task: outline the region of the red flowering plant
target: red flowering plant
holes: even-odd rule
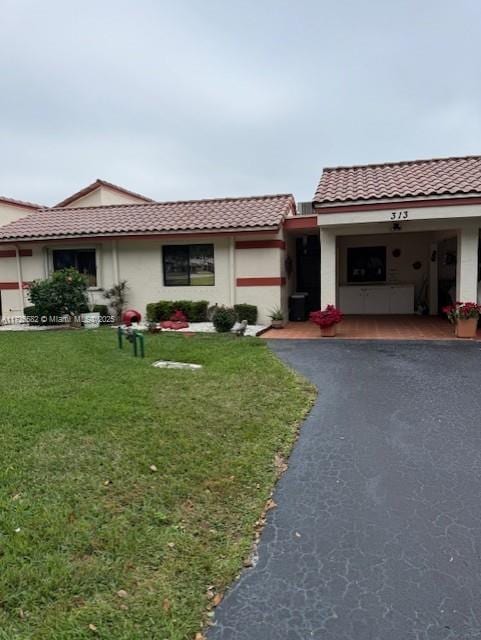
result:
[[[159,324],[162,329],[170,329],[177,330],[182,329],[190,327],[186,316],[181,310],[175,310],[168,321],[164,321]]]
[[[454,324],[460,319],[479,318],[481,311],[481,306],[473,302],[459,302],[459,301],[454,304],[446,306],[442,310],[447,316],[450,322]]]
[[[309,314],[309,320],[321,327],[329,327],[342,321],[343,315],[334,305],[327,305],[325,309],[323,310],[314,311]]]
[[[181,322],[183,323],[187,322],[187,318],[185,314],[180,310],[177,309],[170,317],[170,321],[173,322]]]

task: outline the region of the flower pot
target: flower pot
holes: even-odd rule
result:
[[[455,327],[455,335],[459,338],[475,338],[477,330],[478,319],[476,316],[472,318],[465,318],[467,319],[458,318]]]
[[[274,329],[282,329],[284,325],[283,320],[272,320],[271,323],[271,327]]]
[[[82,314],[82,321],[84,328],[88,329],[92,329],[99,328],[100,324],[100,313],[96,312],[86,313]]]
[[[329,326],[320,326],[320,330],[322,338],[323,337],[332,337],[336,336],[337,332],[337,324],[333,324]]]

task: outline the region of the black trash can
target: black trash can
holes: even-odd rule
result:
[[[307,298],[308,294],[304,292],[296,292],[290,296],[289,301],[289,321],[307,321]]]

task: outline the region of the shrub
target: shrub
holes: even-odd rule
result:
[[[217,332],[229,332],[232,328],[236,321],[236,314],[235,309],[223,306],[219,306],[215,311],[213,317],[213,323],[215,328]]]
[[[204,300],[200,300],[192,303],[192,318],[188,318],[192,322],[207,322],[207,310],[209,305],[208,301]]]
[[[147,321],[152,322],[158,322],[159,320],[157,317],[157,303],[148,303],[146,306],[146,317]]]
[[[104,292],[104,297],[108,300],[114,316],[116,322],[120,322],[125,305],[126,307],[127,297],[127,289],[128,291],[127,281],[123,280]]]
[[[234,305],[234,307],[238,321],[247,320],[248,324],[252,325],[256,324],[257,320],[258,313],[257,306],[244,303]]]
[[[172,315],[170,319],[171,322],[183,323],[187,323],[187,318],[184,313],[180,310],[176,310]]]
[[[87,282],[86,278],[73,268],[69,268],[55,272],[47,279],[35,281],[30,285],[29,297],[39,316],[45,316],[48,318],[57,317],[69,314],[72,318],[79,314],[81,309],[87,305]]]
[[[208,301],[193,301],[181,300],[179,301],[160,301],[156,303],[149,303],[146,308],[147,320],[151,322],[157,322],[169,320],[175,311],[181,311],[190,322],[205,322],[207,318]]]
[[[24,317],[29,318],[28,322],[30,325],[45,324],[40,321],[40,316],[43,314],[39,314],[37,308],[32,305],[24,308],[24,312],[23,313]]]

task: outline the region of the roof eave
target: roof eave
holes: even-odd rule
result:
[[[462,200],[472,198],[479,198],[481,195],[481,191],[473,191],[468,193],[464,192],[452,193],[447,192],[442,194],[396,196],[389,198],[377,198],[350,200],[349,199],[343,200],[323,200],[313,199],[313,207],[318,208],[323,208],[349,206],[368,206],[374,204],[386,204],[388,205],[405,202],[428,201],[435,201],[451,199]]]
[[[276,225],[267,225],[256,227],[242,227],[218,229],[193,229],[189,230],[147,231],[109,232],[94,232],[86,234],[68,234],[58,235],[52,234],[47,236],[7,237],[0,237],[0,243],[4,244],[34,242],[40,242],[54,240],[87,240],[95,238],[101,239],[116,238],[143,238],[177,236],[181,235],[183,236],[202,235],[233,234],[255,232],[277,232],[280,227],[280,223]]]

